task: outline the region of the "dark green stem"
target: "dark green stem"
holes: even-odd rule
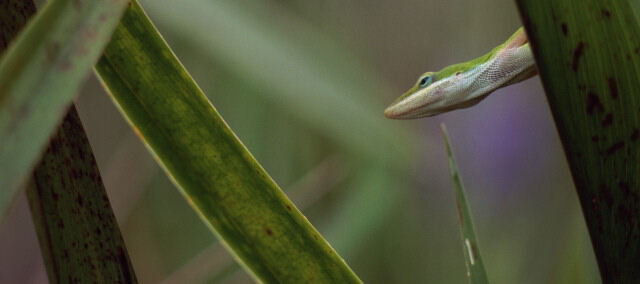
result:
[[[640,277],[640,62],[640,2],[632,0],[518,0],[519,9],[533,49],[547,96],[565,151],[590,234],[604,283],[636,283]]]

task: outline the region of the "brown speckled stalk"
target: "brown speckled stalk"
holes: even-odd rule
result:
[[[75,108],[71,108],[46,151],[41,162],[36,168],[33,178],[27,189],[27,194],[49,278],[51,283],[136,283],[136,277],[102,182],[92,151]]]
[[[604,283],[638,283],[640,276],[640,53],[640,1],[632,0],[518,0],[519,9],[533,49],[547,96],[565,151],[590,234]]]

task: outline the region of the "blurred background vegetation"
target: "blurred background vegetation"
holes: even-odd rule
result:
[[[259,0],[249,2],[226,0],[141,1],[150,16],[172,48],[246,146],[293,199],[366,283],[465,283],[466,275],[447,161],[438,126],[441,121],[447,123],[466,189],[490,282],[496,283],[599,283],[596,263],[562,149],[538,78],[499,91],[475,107],[431,118],[411,121],[393,121],[383,118],[382,109],[413,83],[419,74],[483,54],[512,34],[520,24],[515,4],[510,0],[343,1]],[[193,283],[244,283],[252,281],[243,271],[229,264],[231,260],[151,157],[104,92],[98,81],[92,76],[76,100],[140,282]],[[47,281],[25,197],[20,197],[0,231],[0,283],[40,283]]]

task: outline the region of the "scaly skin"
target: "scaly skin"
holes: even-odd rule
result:
[[[449,66],[437,72],[427,72],[421,75],[415,85],[392,103],[384,112],[386,117],[394,119],[413,119],[432,116],[457,109],[473,106],[497,89],[525,80],[537,74],[535,63],[524,29],[520,28],[505,42],[488,53],[480,57],[470,61]]]

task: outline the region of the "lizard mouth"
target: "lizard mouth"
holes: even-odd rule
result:
[[[409,107],[402,105],[393,105],[386,108],[384,112],[384,116],[391,119],[409,119],[418,118],[421,112],[423,112],[419,110],[425,106],[420,104],[416,104]]]

